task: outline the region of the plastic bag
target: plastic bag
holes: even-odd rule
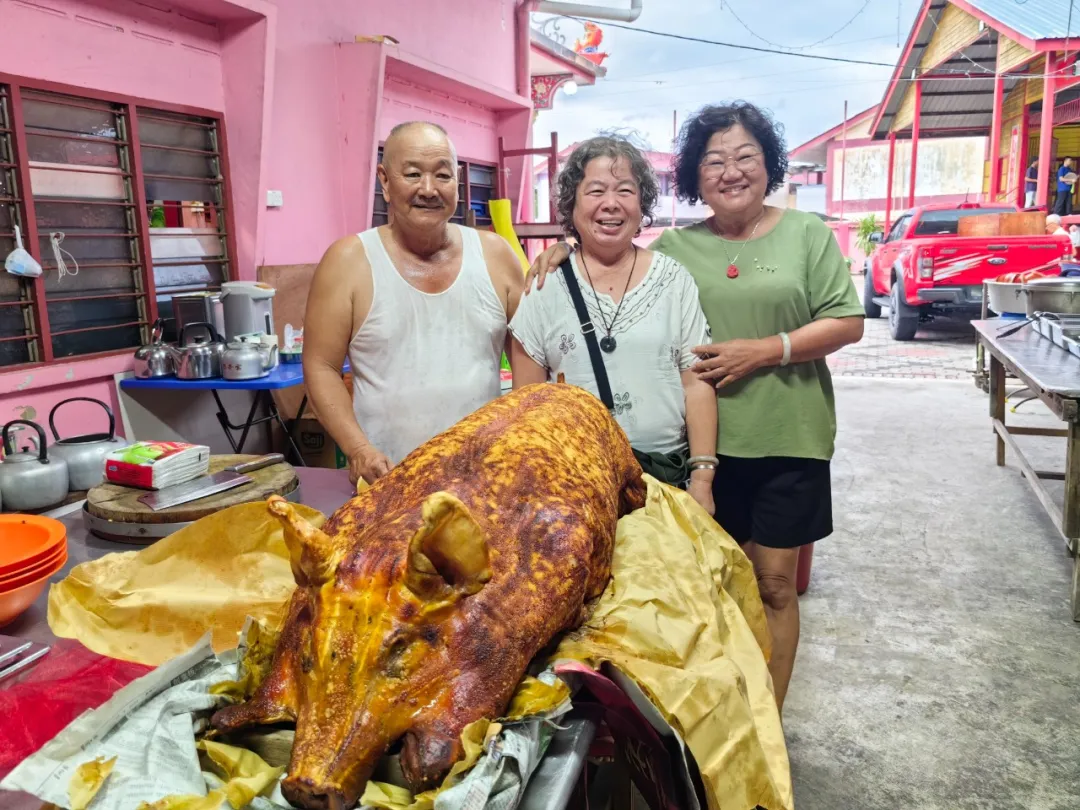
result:
[[[26,277],[38,277],[42,275],[42,266],[24,248],[19,227],[14,225],[14,230],[16,247],[6,258],[4,266],[7,271],[14,275]]]

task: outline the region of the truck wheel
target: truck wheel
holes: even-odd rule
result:
[[[881,314],[881,306],[874,301],[875,294],[872,273],[868,266],[864,272],[864,279],[863,302],[865,317],[873,319],[880,318]]]
[[[902,276],[897,278],[890,292],[890,301],[889,324],[892,337],[898,341],[909,341],[914,339],[919,321],[919,309],[909,306],[905,300],[903,280]]]

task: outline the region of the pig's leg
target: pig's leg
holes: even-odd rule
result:
[[[308,594],[305,589],[299,588],[294,592],[290,605],[290,609],[277,645],[270,671],[251,699],[245,703],[224,708],[215,713],[211,720],[212,726],[220,732],[226,733],[253,725],[262,725],[295,720],[298,709],[297,690],[297,678],[300,674],[299,659],[300,645],[309,626],[311,613]]]

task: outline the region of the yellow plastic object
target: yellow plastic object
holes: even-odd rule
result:
[[[494,199],[489,201],[490,214],[495,232],[505,238],[517,255],[524,271],[528,271],[530,264],[528,259],[521,246],[512,224],[512,217],[510,200],[502,199]]]
[[[686,494],[648,478],[647,505],[619,521],[610,583],[587,623],[559,646],[554,659],[576,659],[595,666],[607,660],[633,679],[683,737],[701,769],[710,808],[762,806],[766,810],[793,810],[793,800],[786,748],[766,664],[770,640],[752,566],[735,542]],[[99,653],[157,665],[190,648],[207,629],[212,630],[216,649],[233,647],[246,615],[251,614],[269,628],[278,628],[294,585],[287,551],[276,519],[271,523],[264,504],[248,504],[220,512],[142,551],[110,555],[79,566],[50,592],[49,622],[57,636],[72,637]],[[521,702],[532,704],[528,680],[523,683]],[[303,515],[321,526],[322,515],[303,509]],[[233,685],[234,695],[249,691],[251,683]]]

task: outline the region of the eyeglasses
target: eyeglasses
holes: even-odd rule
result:
[[[742,174],[750,174],[761,166],[761,152],[742,155],[732,160],[726,161],[717,157],[711,157],[701,163],[701,168],[706,174],[715,176],[724,174],[728,167],[732,166]]]

